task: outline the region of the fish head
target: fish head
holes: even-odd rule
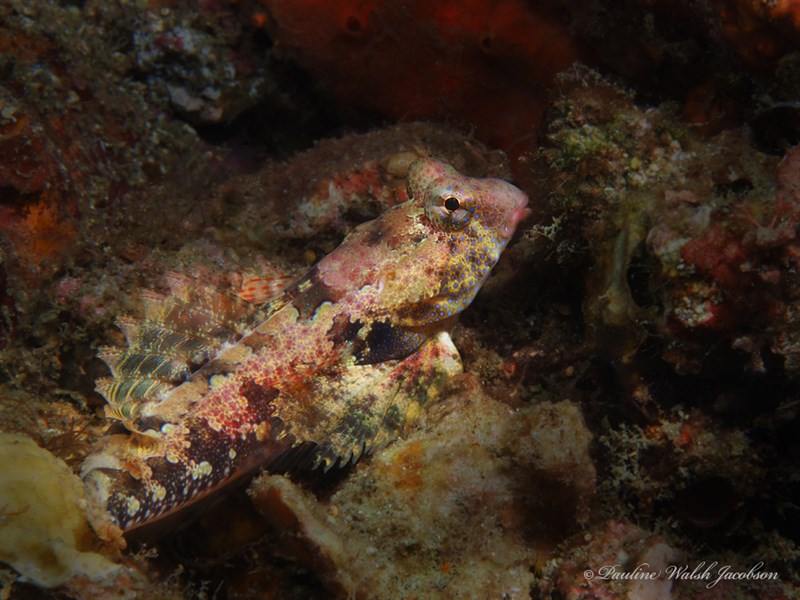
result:
[[[447,319],[460,312],[470,304],[500,257],[521,221],[529,214],[527,195],[512,184],[499,179],[487,179],[464,176],[451,166],[433,159],[421,159],[412,164],[408,176],[409,208],[416,211],[419,226],[425,233],[425,241],[418,246],[415,259],[425,267],[416,269],[427,283],[427,292],[415,305],[406,307],[406,324],[420,326]]]
[[[451,242],[461,244],[460,248],[468,250],[477,245],[488,250],[496,262],[521,221],[529,214],[527,195],[514,185],[503,180],[487,178],[473,178],[462,175],[451,166],[434,159],[421,159],[411,165],[408,176],[408,193],[412,201],[424,205],[427,224],[431,229],[451,233]]]

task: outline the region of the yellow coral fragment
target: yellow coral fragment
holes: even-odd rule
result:
[[[94,580],[113,578],[121,568],[97,553],[84,551],[82,547],[87,539],[89,530],[82,508],[84,493],[80,479],[72,473],[65,463],[37,445],[25,435],[0,433],[0,506],[0,560],[10,565],[20,574],[22,579],[44,587],[53,587],[67,583],[71,578],[84,577]]]

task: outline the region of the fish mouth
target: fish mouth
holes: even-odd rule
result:
[[[527,207],[529,201],[527,195],[522,194],[517,206],[512,210],[511,216],[512,230],[515,230],[518,224],[532,213],[531,209]]]

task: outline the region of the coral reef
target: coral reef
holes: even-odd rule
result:
[[[199,3],[196,10],[182,10],[179,6],[143,11],[141,21],[131,34],[133,65],[135,72],[146,79],[149,90],[190,122],[197,125],[209,125],[232,121],[244,111],[265,100],[268,83],[266,55],[259,46],[254,33],[258,26],[258,20],[248,19],[249,10],[235,11],[233,2]]]
[[[586,243],[595,262],[590,271],[584,311],[596,343],[623,361],[638,349],[648,333],[658,332],[664,357],[681,372],[700,372],[711,347],[740,349],[748,361],[741,366],[761,369],[760,350],[772,348],[786,326],[785,314],[794,299],[790,291],[796,251],[797,192],[789,182],[793,153],[787,154],[780,166],[775,158],[752,149],[741,131],[730,130],[706,142],[674,118],[667,108],[640,109],[622,89],[598,79],[593,72],[577,69],[559,80],[565,95],[553,104],[541,156],[553,172],[559,192],[550,201],[551,210],[568,215],[564,227],[578,227],[583,243],[573,237],[572,244]],[[642,271],[634,281],[631,272]]]
[[[797,9],[792,2],[765,3],[757,0],[698,2],[687,0],[565,1],[549,0],[533,4],[515,0],[496,2],[482,0],[391,3],[379,0],[337,2],[261,0],[267,12],[266,27],[278,44],[278,57],[295,61],[314,76],[329,92],[345,102],[378,111],[395,119],[452,118],[475,125],[477,137],[516,156],[536,147],[536,135],[547,107],[546,95],[555,75],[576,60],[621,76],[653,95],[672,98],[682,104],[687,118],[716,133],[745,116],[764,98],[751,97],[750,83],[762,88],[773,85],[767,74],[797,53]],[[741,64],[747,64],[754,82],[743,78]],[[362,52],[369,52],[370,61],[361,60]],[[740,63],[730,61],[731,54],[739,56]],[[797,111],[793,104],[780,110]]]
[[[617,598],[791,598],[800,595],[800,444],[800,295],[797,230],[800,207],[800,61],[797,2],[777,0],[380,1],[197,0],[7,1],[0,4],[0,488],[0,598],[106,598],[111,589],[148,598]],[[91,448],[110,428],[94,381],[110,375],[97,350],[125,343],[116,319],[143,316],[142,295],[168,294],[176,272],[226,294],[256,302],[327,256],[355,227],[403,200],[409,164],[423,157],[437,157],[470,177],[500,177],[524,189],[533,210],[458,324],[447,323],[464,365],[404,436],[342,469],[263,474],[198,512],[179,530],[130,537],[124,550],[104,544],[86,527],[76,475]],[[663,574],[657,580],[602,577],[604,566],[630,573],[643,564]],[[702,573],[723,568],[746,575],[709,586]]]
[[[546,192],[553,228],[534,227],[515,250],[535,258],[547,245],[561,269],[585,273],[580,297],[588,344],[611,363],[619,406],[604,405],[599,497],[615,498],[658,527],[669,550],[659,562],[672,565],[683,562],[686,540],[665,533],[671,528],[708,545],[712,552],[691,551],[691,561],[724,564],[744,572],[770,555],[771,571],[782,574],[777,583],[749,583],[736,589],[753,597],[791,596],[793,589],[784,587],[796,571],[797,545],[792,532],[796,514],[779,516],[782,506],[796,491],[789,474],[797,467],[788,446],[778,440],[796,428],[793,390],[797,376],[794,337],[797,225],[796,150],[790,148],[781,159],[754,149],[744,131],[734,128],[709,139],[676,117],[673,106],[641,107],[629,92],[588,70],[577,68],[558,77],[559,92],[548,115],[543,146],[533,163],[537,179],[550,181]],[[583,562],[547,582],[542,589],[599,597],[634,593],[631,582],[590,581],[577,570],[615,563],[608,557],[591,566],[602,547],[576,540]],[[541,366],[524,345],[511,353],[514,368],[525,373],[517,385],[525,384]],[[577,386],[599,400],[596,390],[608,389],[596,368],[584,366]],[[696,579],[676,585],[681,598],[703,594]],[[742,549],[748,531],[759,531],[760,541]],[[615,561],[632,568],[644,561],[641,547],[633,560]],[[650,534],[638,532],[628,540],[643,544]],[[729,594],[733,584],[726,582],[714,593]],[[777,523],[787,537],[765,530]],[[612,521],[622,515],[615,510],[605,512]],[[777,554],[771,549],[776,544],[786,550]],[[575,293],[567,282],[556,284]]]

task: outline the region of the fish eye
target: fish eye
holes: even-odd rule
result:
[[[438,190],[431,193],[427,200],[425,209],[429,220],[435,226],[444,230],[457,230],[466,226],[473,217],[475,210],[475,201],[470,195],[457,195],[451,190]]]
[[[460,202],[458,198],[451,196],[444,199],[444,206],[448,211],[453,212],[457,210],[460,206]]]

